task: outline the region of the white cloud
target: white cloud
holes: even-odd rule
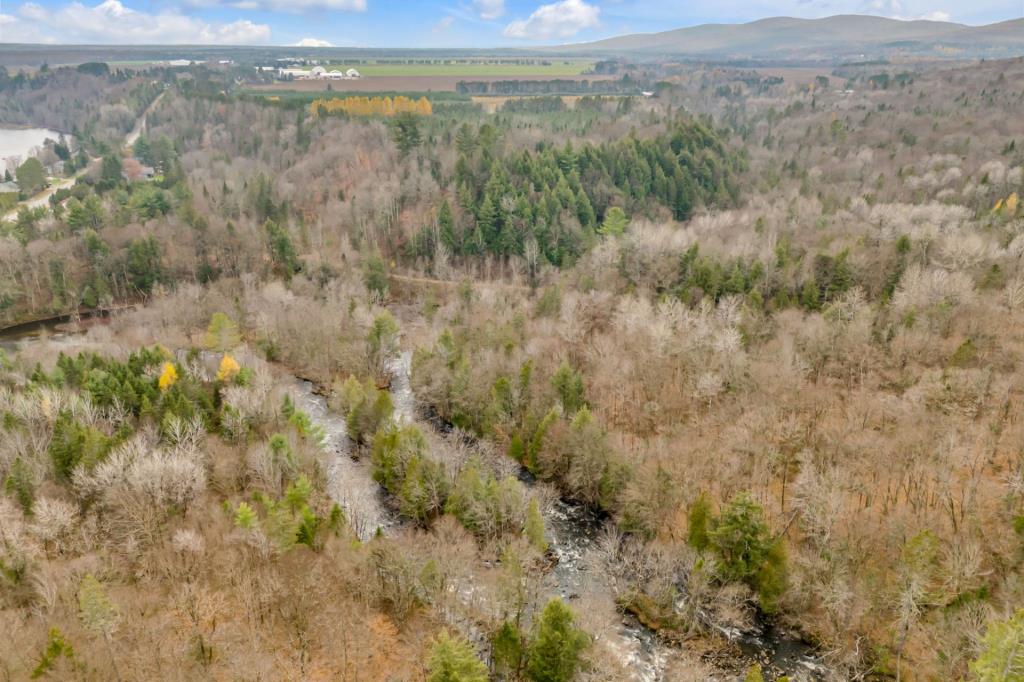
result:
[[[480,18],[486,20],[494,20],[505,14],[505,0],[473,0],[473,5],[479,14]]]
[[[588,4],[582,0],[562,0],[555,3],[540,6],[527,19],[514,21],[507,25],[502,34],[508,37],[535,40],[545,40],[555,38],[569,38],[585,28],[591,28],[599,25],[600,8]]]
[[[324,10],[354,12],[361,12],[367,10],[367,0],[185,0],[190,6],[206,8],[222,6],[245,10],[272,11],[278,11],[292,13],[301,13],[311,10]]]
[[[151,14],[125,7],[119,0],[105,0],[99,4],[91,7],[76,1],[59,8],[45,8],[32,2],[22,5],[13,23],[21,41],[115,44],[269,44],[271,27],[246,20],[238,20],[228,23],[207,22],[193,17],[171,12]]]
[[[446,31],[453,25],[455,18],[452,16],[446,16],[437,22],[432,28],[432,32],[437,33],[442,33]]]
[[[308,37],[300,40],[293,45],[297,47],[310,47],[314,48],[323,47],[333,47],[333,44],[325,40]]]
[[[0,26],[13,23],[17,20],[14,16],[5,14],[0,14]]]
[[[937,10],[922,14],[907,15],[902,0],[866,0],[861,6],[861,12],[868,14],[872,14],[903,21],[924,20],[946,22],[951,21],[951,14],[945,11]]]

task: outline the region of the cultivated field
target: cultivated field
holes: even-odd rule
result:
[[[408,75],[404,76],[370,76],[357,80],[332,81],[300,80],[288,82],[278,82],[266,85],[253,85],[250,89],[264,91],[287,91],[316,92],[327,91],[328,85],[333,92],[412,92],[455,91],[457,84],[461,81],[493,82],[507,80],[535,80],[540,81],[561,79],[565,76],[546,75],[510,77],[494,76],[447,76]],[[617,76],[589,74],[581,79],[592,81],[603,80],[615,80]]]
[[[467,61],[445,63],[406,63],[395,61],[383,61],[375,63],[351,63],[333,64],[325,68],[332,69],[341,69],[356,68],[364,77],[432,77],[443,76],[464,78],[478,78],[497,77],[501,78],[522,77],[561,77],[578,76],[589,70],[593,66],[593,61],[569,60],[558,60],[530,63],[508,62]]]

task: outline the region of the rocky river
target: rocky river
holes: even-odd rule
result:
[[[373,478],[368,458],[357,458],[349,441],[344,417],[330,410],[326,399],[310,381],[293,377],[291,390],[296,402],[324,432],[325,466],[330,496],[342,506],[353,529],[362,539],[369,539],[378,532],[389,533],[402,524],[397,513],[383,489]],[[593,569],[601,563],[596,554],[600,537],[608,521],[589,509],[566,500],[556,499],[546,505],[543,513],[553,566],[546,576],[545,588],[551,596],[558,595],[571,604],[585,594],[609,590],[602,571]],[[811,645],[787,634],[768,621],[750,630],[721,629],[719,633],[735,644],[736,661],[711,679],[735,679],[736,672],[755,662],[761,664],[769,679],[786,674],[793,681],[831,679],[828,670],[814,655]],[[666,667],[675,646],[662,640],[657,633],[629,617],[619,617],[605,629],[598,642],[621,661],[635,682],[668,682]],[[416,400],[410,384],[411,353],[405,352],[389,363],[395,420],[408,423],[416,421]],[[0,333],[0,348],[11,353],[44,337],[59,342],[73,334],[53,324],[42,323]],[[528,488],[535,485],[532,476],[523,469],[519,478]],[[423,429],[435,428],[425,422],[418,421]]]

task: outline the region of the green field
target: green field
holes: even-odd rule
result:
[[[533,63],[499,62],[482,62],[466,61],[447,63],[406,63],[395,61],[380,61],[373,63],[355,63],[335,64],[325,67],[331,70],[346,70],[353,67],[366,77],[385,76],[443,76],[466,77],[518,77],[529,76],[572,77],[581,75],[593,65],[592,61],[564,60],[543,60]]]

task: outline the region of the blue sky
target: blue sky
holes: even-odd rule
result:
[[[0,42],[30,42],[152,44],[323,44],[364,47],[490,47],[577,42],[634,32],[652,32],[711,22],[743,22],[771,16],[817,17],[843,13],[864,13],[903,19],[926,18],[980,24],[1022,17],[1022,0],[775,0],[548,0],[144,0],[0,0]]]

